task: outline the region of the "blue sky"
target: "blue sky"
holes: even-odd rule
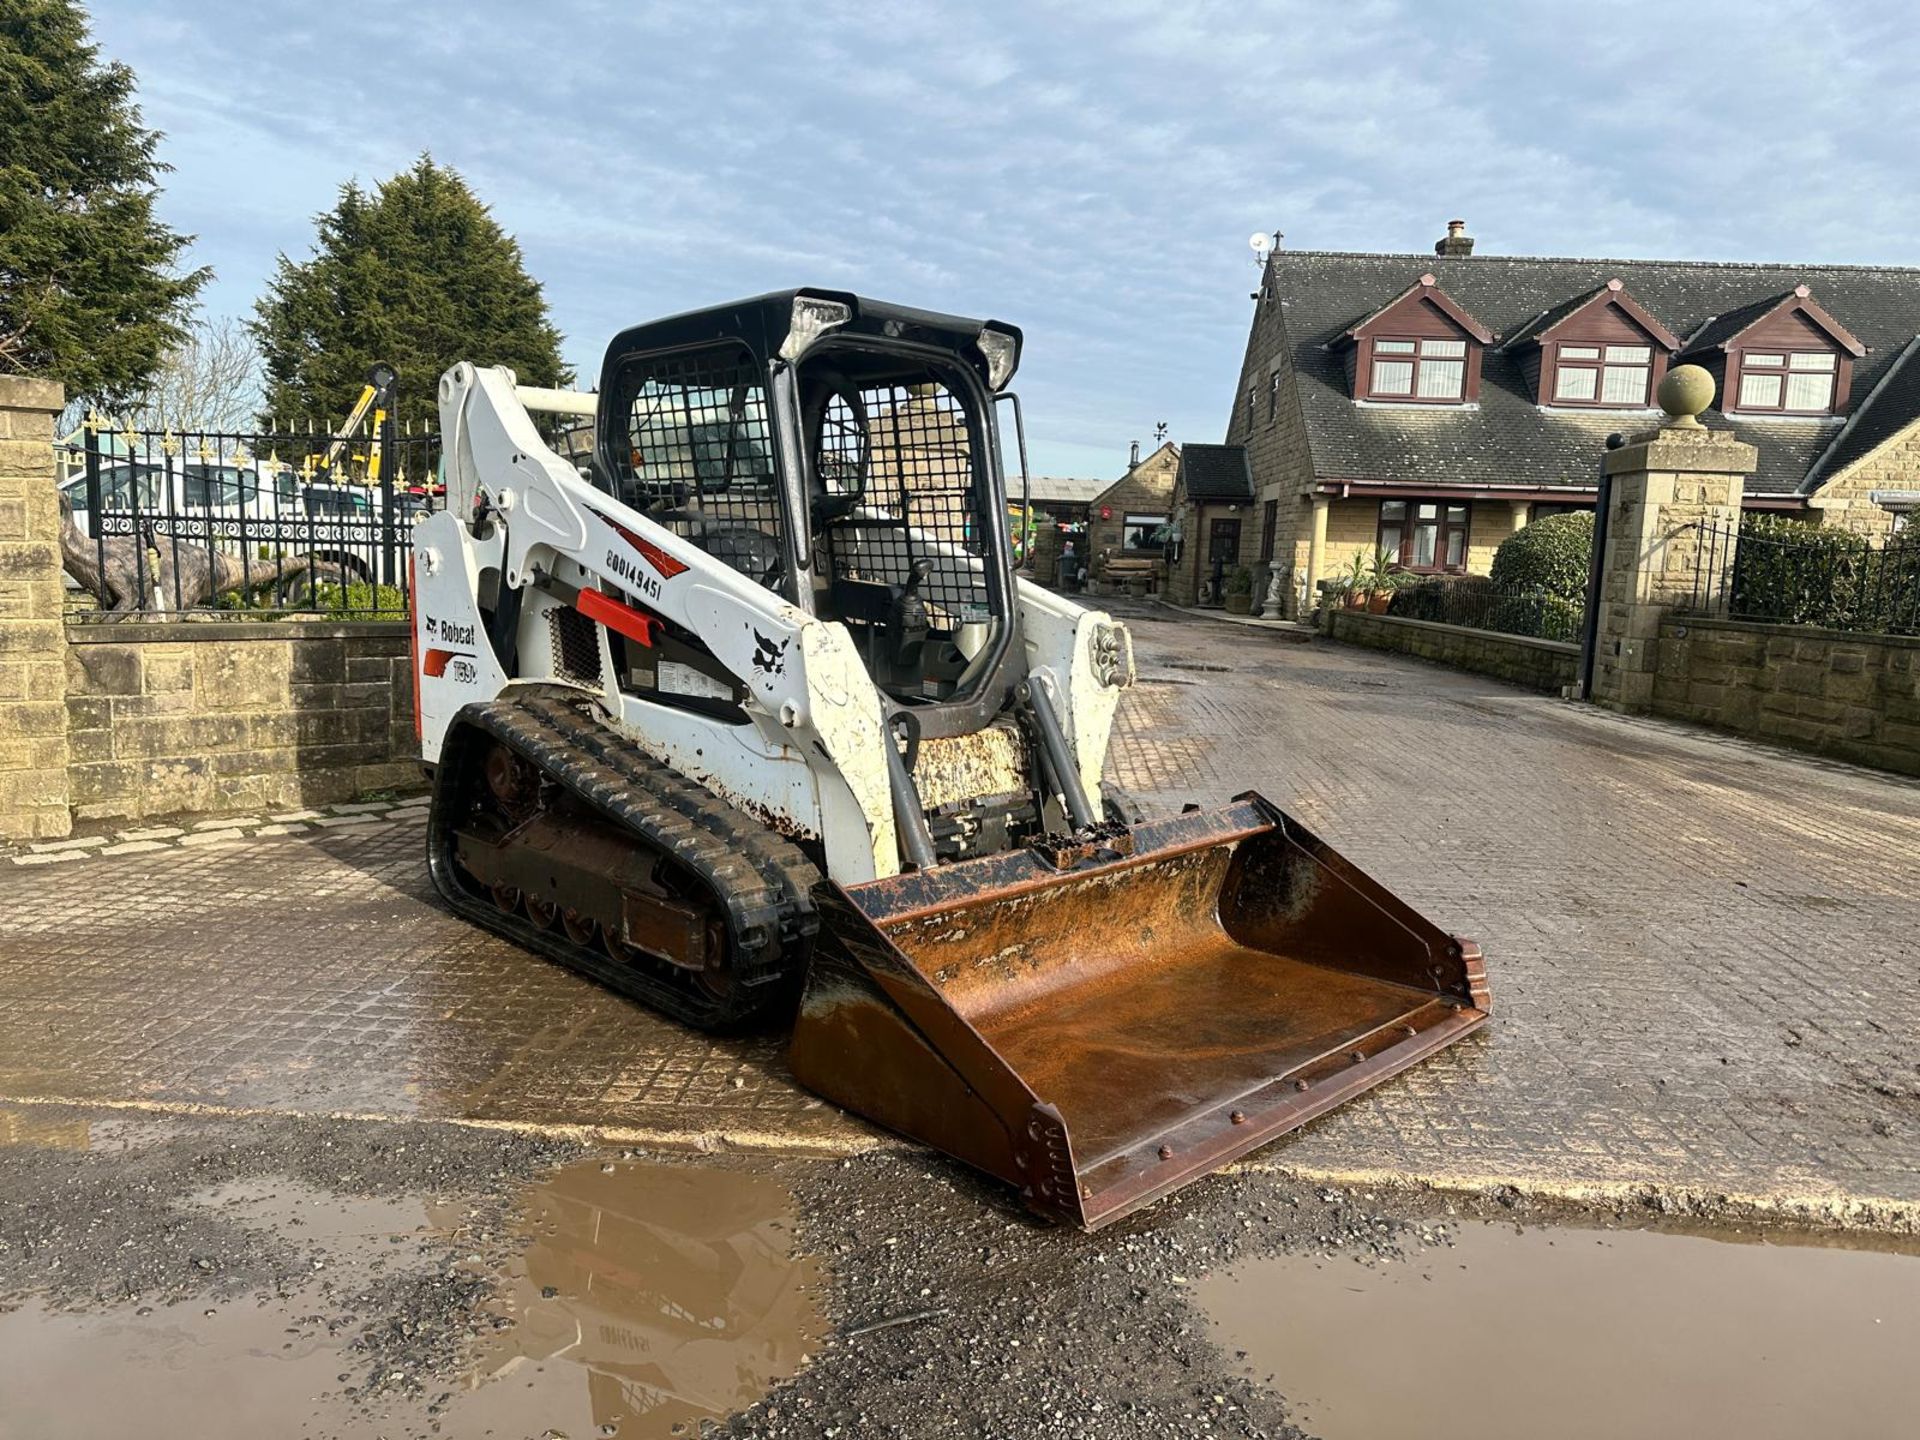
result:
[[[523,247],[583,376],[618,327],[677,310],[793,284],[822,284],[1021,324],[1028,338],[1021,378],[1036,472],[1109,476],[1162,419],[1176,441],[1221,439],[1257,279],[1246,237],[1278,229],[1291,249],[1425,250],[1456,215],[1489,252],[1919,264],[1920,42],[1895,4],[1645,4],[1153,3],[928,5],[683,3],[237,3],[233,0],[97,0],[91,11],[103,52],[136,68],[147,122],[167,133],[164,213],[219,275],[204,297],[208,314],[246,314],[280,251],[305,256],[316,214],[348,177],[377,182],[425,150],[461,170]]]

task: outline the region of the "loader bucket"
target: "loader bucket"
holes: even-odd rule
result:
[[[791,1065],[802,1083],[841,1105],[1015,1184],[1031,1210],[1092,1230],[1287,1132],[1464,1035],[1488,1018],[1488,993],[1477,946],[1440,931],[1266,801],[1249,793],[1225,808],[1139,824],[1092,856],[1027,849],[817,893],[821,926],[792,1044]]]

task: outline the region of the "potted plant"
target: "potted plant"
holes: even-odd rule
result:
[[[1367,556],[1355,554],[1351,559],[1346,571],[1334,581],[1340,599],[1346,608],[1363,609],[1368,607],[1373,568]]]
[[[1252,607],[1252,575],[1249,568],[1242,566],[1232,571],[1226,581],[1224,600],[1224,607],[1229,614],[1249,615]]]
[[[1409,577],[1397,567],[1397,563],[1386,550],[1378,550],[1369,562],[1362,562],[1356,556],[1356,563],[1364,563],[1365,570],[1366,607],[1370,613],[1383,614],[1387,612],[1393,594]]]

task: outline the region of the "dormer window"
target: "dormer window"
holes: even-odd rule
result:
[[[1847,409],[1854,361],[1865,355],[1865,346],[1814,300],[1808,287],[1801,284],[1786,294],[1767,298],[1709,319],[1688,343],[1686,358],[1696,358],[1715,373],[1727,412],[1735,415],[1800,417],[1838,415]]]
[[[1737,406],[1740,411],[1777,412],[1785,414],[1826,414],[1832,412],[1838,357],[1829,350],[1813,351],[1771,352],[1749,351],[1741,355]]]
[[[1375,338],[1373,342],[1371,394],[1377,398],[1417,398],[1423,400],[1456,401],[1464,399],[1467,341],[1456,339]]]
[[[1536,317],[1503,346],[1518,358],[1538,404],[1551,407],[1647,409],[1670,357],[1681,341],[1626,292],[1622,282],[1616,277],[1597,290],[1572,298]]]
[[[1555,404],[1596,404],[1604,406],[1643,407],[1650,403],[1653,347],[1644,345],[1581,345],[1563,344],[1557,347],[1553,398]]]
[[[1328,347],[1344,356],[1351,394],[1361,402],[1459,406],[1478,399],[1482,348],[1493,339],[1489,331],[1438,288],[1434,275],[1426,274],[1409,289],[1335,338]]]

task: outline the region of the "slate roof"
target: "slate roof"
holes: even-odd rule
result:
[[[1314,473],[1319,479],[1514,487],[1591,486],[1607,434],[1647,428],[1658,416],[1647,412],[1546,410],[1534,404],[1507,338],[1537,332],[1542,315],[1586,299],[1616,276],[1634,299],[1695,349],[1711,318],[1715,329],[1744,310],[1761,313],[1800,283],[1810,286],[1813,299],[1868,347],[1855,366],[1852,393],[1862,432],[1869,400],[1909,341],[1920,335],[1920,270],[1909,268],[1523,257],[1282,251],[1271,260],[1293,358]],[[1349,397],[1342,356],[1328,348],[1353,322],[1406,289],[1424,272],[1433,272],[1441,289],[1496,333],[1484,357],[1481,395],[1476,407],[1357,404]],[[1845,418],[1730,420],[1716,408],[1701,417],[1711,428],[1731,428],[1760,451],[1750,494],[1792,495],[1841,434]],[[1882,437],[1920,414],[1920,357],[1886,397],[1872,399]]]
[[[1895,435],[1920,412],[1920,337],[1913,339],[1886,369],[1878,386],[1857,401],[1851,419],[1825,455],[1821,457],[1809,475],[1809,488],[1840,472]]]
[[[1243,503],[1252,500],[1254,491],[1248,458],[1244,446],[1188,443],[1182,450],[1179,480],[1190,500]]]

